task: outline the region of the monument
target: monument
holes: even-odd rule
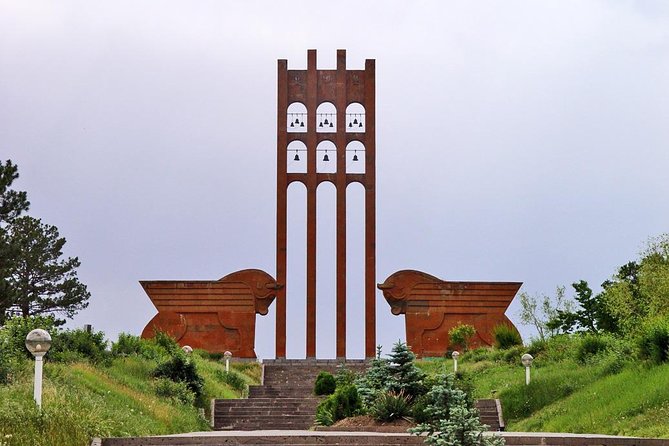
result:
[[[442,356],[450,346],[448,331],[459,324],[471,324],[477,331],[470,345],[473,347],[494,345],[492,332],[495,325],[504,324],[515,329],[514,325],[504,314],[522,284],[518,282],[456,282],[444,281],[425,273],[412,270],[403,270],[395,273],[388,277],[384,283],[378,285],[391,308],[392,313],[396,315],[405,314],[406,342],[418,357]]]
[[[151,337],[157,329],[173,334],[181,344],[217,352],[229,350],[237,357],[255,358],[255,314],[267,314],[269,305],[276,299],[275,355],[277,359],[286,358],[287,316],[287,257],[288,187],[297,181],[305,186],[306,194],[306,358],[316,358],[317,258],[317,187],[324,182],[332,183],[336,190],[336,312],[336,358],[346,360],[347,270],[346,233],[347,187],[352,183],[360,183],[364,188],[364,307],[365,311],[364,344],[365,358],[373,358],[376,352],[376,216],[375,61],[367,59],[363,70],[346,69],[346,50],[337,50],[336,69],[318,69],[316,50],[307,50],[307,69],[288,69],[287,60],[278,60],[277,138],[276,281],[267,273],[257,270],[246,270],[231,274],[217,281],[145,281],[140,283],[159,311],[142,333],[142,337]],[[448,330],[459,323],[472,324],[477,332],[474,345],[491,345],[493,326],[502,323],[514,326],[503,313],[522,284],[514,282],[446,282],[424,273],[406,270],[394,273],[379,286],[395,315],[405,314],[407,342],[418,356],[441,356],[449,347]],[[301,169],[289,170],[289,161],[299,162]]]
[[[375,238],[375,60],[365,60],[365,70],[347,70],[346,65],[346,50],[338,50],[336,70],[317,69],[317,50],[308,50],[306,70],[288,70],[286,60],[278,60],[277,157],[277,236],[276,248],[277,282],[287,285],[277,291],[276,342],[276,357],[286,356],[286,293],[290,284],[286,284],[287,238],[287,188],[293,182],[300,182],[305,185],[307,193],[306,310],[306,358],[316,357],[316,280],[317,186],[323,182],[331,182],[336,190],[336,358],[346,358],[346,187],[353,182],[361,183],[365,190],[365,262],[364,285],[365,319],[365,357],[373,357],[375,353],[376,307],[375,271],[376,263]],[[306,158],[306,169],[298,173],[288,173],[287,158],[294,153],[298,160],[301,152]],[[347,157],[358,160],[358,152],[364,155],[364,173],[347,172]],[[333,168],[325,172],[317,172],[317,157],[331,164]],[[352,153],[348,150],[353,141],[360,148]],[[288,148],[293,141],[299,142],[299,149]]]
[[[255,340],[255,314],[267,315],[269,307],[280,287],[270,275],[262,271],[250,269],[229,274],[217,281],[140,281],[141,285],[159,312],[147,325],[142,332],[142,338],[152,338],[157,330],[165,332],[174,337],[180,345],[187,345],[213,352],[221,352],[230,351],[236,358],[257,358],[254,350]]]

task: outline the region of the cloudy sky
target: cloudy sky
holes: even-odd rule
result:
[[[669,4],[664,1],[529,1],[308,2],[44,1],[0,0],[0,157],[18,163],[21,176],[15,187],[29,192],[32,215],[58,227],[67,240],[67,254],[81,258],[80,278],[92,292],[91,304],[71,325],[91,323],[114,339],[119,331],[138,333],[156,312],[137,281],[155,279],[216,279],[245,267],[275,272],[276,59],[288,59],[290,68],[306,68],[306,49],[318,49],[319,68],[334,68],[336,48],[347,48],[348,68],[362,69],[366,58],[377,59],[377,282],[399,269],[416,268],[447,280],[523,281],[527,293],[553,293],[556,287],[584,278],[596,286],[636,254],[646,238],[669,231]],[[332,190],[319,190],[320,302],[318,356],[334,356]],[[304,212],[298,191],[290,193],[293,292],[289,299],[289,356],[304,356],[304,316],[299,234]],[[351,191],[351,260],[349,356],[363,356],[360,284],[362,259],[360,222],[361,192]],[[405,333],[403,317],[393,317],[379,292],[377,342],[388,347]],[[256,351],[260,357],[274,357],[274,311],[258,320]],[[506,314],[517,323],[517,301]],[[530,328],[520,327],[525,338],[534,334]]]

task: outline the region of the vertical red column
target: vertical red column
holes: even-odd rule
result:
[[[318,183],[316,167],[317,154],[316,150],[317,142],[316,128],[317,124],[316,110],[317,106],[317,63],[316,50],[308,50],[307,77],[306,87],[307,129],[306,145],[308,153],[307,168],[307,247],[306,251],[307,269],[307,278],[306,289],[307,293],[306,306],[306,358],[316,358],[316,308],[317,300],[316,296],[317,256],[316,244],[317,240],[317,224],[316,220],[317,192]]]
[[[337,50],[336,94],[335,103],[337,113],[337,131],[336,136],[337,166],[335,183],[336,191],[336,358],[346,358],[346,254],[346,233],[346,190],[347,186],[346,169],[346,147],[347,143],[346,134],[347,81],[346,74],[346,50]]]
[[[376,291],[375,283],[376,271],[375,230],[376,226],[375,179],[375,60],[367,59],[365,65],[365,91],[366,133],[365,138],[366,142],[365,191],[365,357],[370,358],[375,356],[376,339],[375,335],[376,325],[375,313],[376,309],[375,301]]]
[[[277,292],[276,303],[276,319],[275,354],[277,358],[286,358],[286,288],[287,208],[287,174],[286,170],[287,162],[287,117],[288,97],[287,60],[278,60],[278,67],[277,129],[277,195],[276,270],[276,282],[283,285]]]

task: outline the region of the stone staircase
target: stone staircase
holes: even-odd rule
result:
[[[475,405],[479,412],[481,421],[483,424],[487,425],[490,431],[502,431],[506,428],[503,420],[501,404],[498,399],[480,399],[476,401]]]
[[[306,360],[266,360],[263,364],[263,385],[249,387],[249,395],[247,399],[222,399],[214,400],[212,414],[214,430],[297,430],[310,428],[314,423],[315,411],[320,399],[312,394],[316,376],[321,371],[327,371],[334,374],[343,367],[356,372],[363,372],[367,366],[366,361]]]

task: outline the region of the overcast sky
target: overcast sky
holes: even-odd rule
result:
[[[137,281],[157,279],[216,279],[242,268],[259,268],[275,275],[276,60],[288,58],[289,68],[305,69],[307,49],[317,48],[319,68],[334,68],[336,48],[347,49],[349,69],[364,69],[364,59],[377,59],[377,283],[399,269],[416,268],[446,280],[522,281],[528,293],[553,293],[556,287],[584,279],[597,286],[633,257],[647,238],[669,231],[669,9],[667,1],[539,1],[299,2],[51,1],[1,0],[0,5],[0,159],[12,159],[21,169],[16,188],[28,191],[32,215],[58,227],[67,240],[66,252],[81,259],[80,277],[92,293],[90,304],[70,325],[90,323],[114,340],[120,331],[138,334],[156,312]],[[320,199],[318,352],[321,357],[334,356],[332,189],[322,188]],[[288,356],[304,356],[304,316],[299,233],[304,211],[299,190],[291,191],[292,290],[289,300]],[[361,191],[353,189],[351,199],[349,357],[363,356],[361,277]],[[404,334],[404,316],[394,316],[379,292],[377,341],[387,349]],[[274,357],[274,305],[267,317],[258,317],[256,351],[261,358]],[[518,323],[516,301],[506,315]],[[534,332],[519,326],[526,339]]]

